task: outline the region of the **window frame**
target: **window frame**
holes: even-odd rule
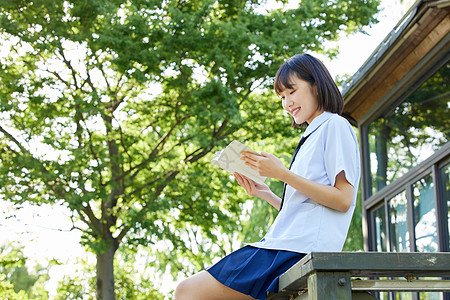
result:
[[[442,202],[444,197],[441,185],[440,169],[450,161],[450,141],[426,159],[412,168],[405,174],[372,195],[372,182],[370,165],[369,126],[373,121],[391,111],[400,104],[427,80],[435,74],[441,67],[450,62],[450,50],[441,56],[433,64],[429,64],[431,60],[435,59],[440,47],[436,47],[417,65],[372,108],[359,122],[361,163],[362,168],[361,181],[361,189],[363,212],[363,228],[365,249],[369,251],[376,251],[376,245],[373,212],[378,206],[384,203],[385,207],[387,246],[387,251],[391,252],[390,231],[388,200],[403,190],[406,190],[407,202],[408,226],[410,237],[410,251],[417,252],[416,245],[413,215],[413,184],[418,180],[428,174],[432,175],[434,187],[434,194],[436,214],[436,224],[438,232],[438,251],[445,252],[450,252],[448,219],[447,212],[447,204]]]
[[[388,253],[392,250],[389,214],[389,199],[406,190],[407,209],[408,215],[407,215],[410,243],[410,247],[409,251],[413,252],[417,251],[416,246],[413,213],[413,186],[417,181],[426,176],[431,174],[433,179],[436,216],[436,224],[438,232],[438,251],[442,252],[446,252],[450,251],[445,235],[448,233],[447,215],[443,213],[445,208],[440,182],[440,169],[450,162],[450,141],[436,152],[424,161],[413,168],[400,178],[385,187],[375,194],[364,200],[363,207],[370,219],[369,224],[369,228],[370,242],[368,246],[370,251],[376,251],[376,245],[373,215],[374,210],[384,204],[385,209],[387,245]]]

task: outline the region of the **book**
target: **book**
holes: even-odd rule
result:
[[[215,165],[232,174],[235,172],[241,174],[258,183],[263,184],[267,177],[261,176],[257,171],[246,165],[245,165],[244,161],[240,159],[241,156],[240,151],[247,151],[252,152],[258,154],[258,153],[247,146],[239,142],[240,141],[233,140],[227,147],[222,150],[217,152],[211,161]]]

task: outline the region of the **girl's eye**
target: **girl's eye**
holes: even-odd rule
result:
[[[284,96],[280,96],[281,101],[282,100],[285,100],[285,97]]]
[[[294,93],[295,93],[296,90],[294,90],[290,92],[290,96],[291,95]]]

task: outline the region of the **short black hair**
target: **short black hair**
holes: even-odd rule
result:
[[[285,89],[291,89],[293,88],[291,80],[293,75],[310,83],[312,88],[315,84],[317,90],[318,108],[323,110],[341,115],[343,110],[343,98],[336,84],[324,64],[318,59],[308,54],[296,54],[287,60],[277,71],[274,82],[274,89],[277,94],[279,94]],[[295,123],[293,120],[293,126]]]

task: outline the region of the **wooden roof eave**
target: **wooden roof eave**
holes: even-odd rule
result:
[[[450,0],[440,1],[418,1],[398,24],[355,75],[353,79],[343,92],[344,98],[344,114],[355,121],[355,125],[361,122],[368,112],[374,108],[385,96],[396,85],[415,67],[428,52],[450,33],[450,19],[449,14]]]

